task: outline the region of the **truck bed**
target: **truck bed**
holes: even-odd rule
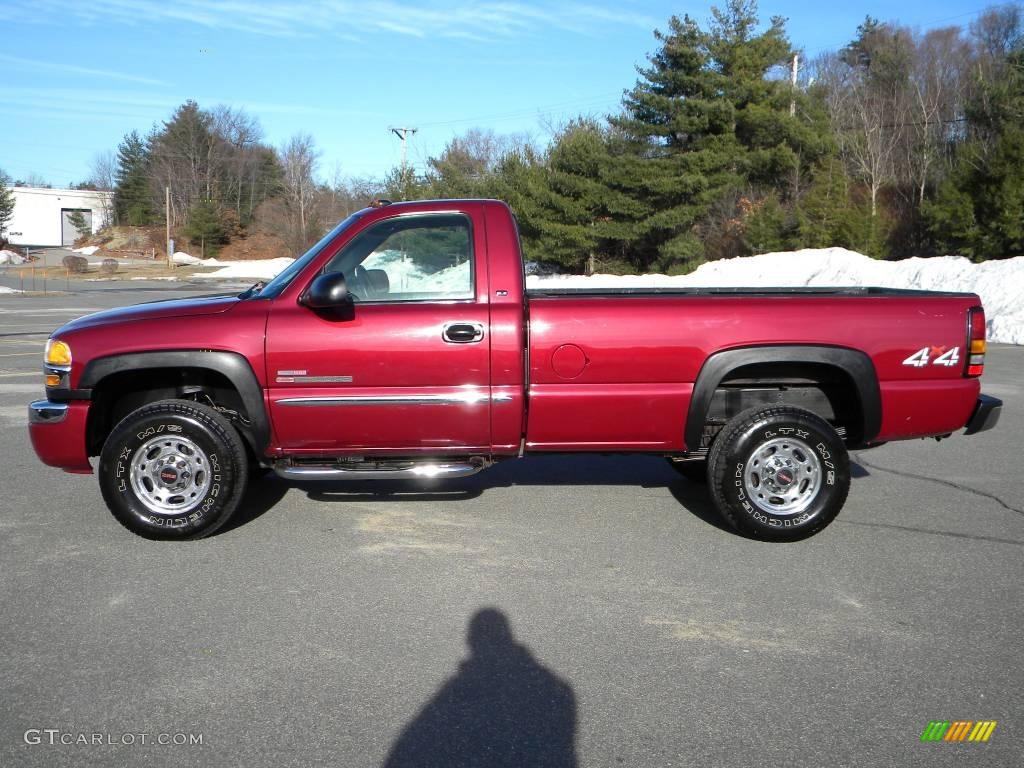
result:
[[[707,360],[724,350],[789,345],[854,349],[868,357],[880,383],[881,425],[876,440],[952,432],[967,422],[979,392],[978,380],[963,376],[963,364],[917,367],[906,362],[909,354],[926,346],[936,354],[956,348],[961,361],[966,353],[968,310],[981,302],[972,294],[857,287],[792,289],[708,288],[548,289],[529,291],[529,404],[527,448],[533,450],[600,450],[607,445],[628,445],[647,450],[677,451],[695,446],[684,445],[682,428],[700,371]]]
[[[572,297],[578,298],[595,297],[654,297],[663,296],[674,297],[745,296],[774,297],[792,295],[802,296],[871,297],[897,296],[906,298],[949,297],[970,297],[970,293],[875,287],[713,287],[640,286],[616,288],[526,288],[527,296],[539,298]]]

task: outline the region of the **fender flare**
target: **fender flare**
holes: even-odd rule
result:
[[[862,351],[845,347],[822,345],[761,345],[729,349],[715,353],[708,357],[697,376],[690,402],[684,436],[686,448],[691,451],[700,445],[703,428],[715,391],[725,377],[738,368],[756,363],[786,363],[826,365],[843,371],[850,379],[858,393],[862,415],[860,442],[867,443],[877,436],[881,426],[881,396],[876,369],[870,357]]]
[[[87,363],[79,380],[78,386],[80,391],[91,391],[106,377],[120,372],[162,368],[193,368],[206,369],[222,375],[229,380],[238,392],[244,405],[251,426],[240,430],[258,456],[262,454],[270,443],[270,423],[264,401],[263,391],[254,372],[247,359],[238,353],[206,350],[173,350],[122,354],[94,359]]]

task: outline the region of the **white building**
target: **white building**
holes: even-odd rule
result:
[[[16,201],[12,219],[3,233],[12,244],[34,246],[70,246],[80,235],[69,222],[69,216],[76,210],[81,211],[92,232],[96,232],[106,224],[111,211],[113,193],[82,190],[58,189],[31,187],[11,187]]]

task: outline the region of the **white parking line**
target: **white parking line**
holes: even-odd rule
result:
[[[37,356],[39,352],[25,352],[21,353],[16,353],[0,354],[0,358],[12,357],[25,356]]]
[[[63,309],[41,310],[16,310],[0,309],[0,315],[13,315],[18,317],[31,318],[48,318],[57,315],[66,314],[72,317],[77,317],[100,310],[90,310],[84,307],[80,310],[67,310]]]
[[[22,377],[29,376],[39,376],[41,372],[37,371],[28,371],[30,372],[6,373],[0,373],[0,378]]]

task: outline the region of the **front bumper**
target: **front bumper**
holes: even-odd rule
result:
[[[67,416],[69,408],[68,404],[51,402],[47,400],[30,402],[29,409],[29,424],[54,424],[64,421]]]
[[[970,435],[991,429],[998,423],[1001,414],[1002,400],[991,396],[980,394],[974,410],[966,426],[965,435]]]
[[[58,403],[46,400],[32,402],[29,406],[29,433],[34,450],[44,463],[74,473],[92,473],[92,468],[87,456],[86,435],[89,401],[74,401],[67,403]]]

